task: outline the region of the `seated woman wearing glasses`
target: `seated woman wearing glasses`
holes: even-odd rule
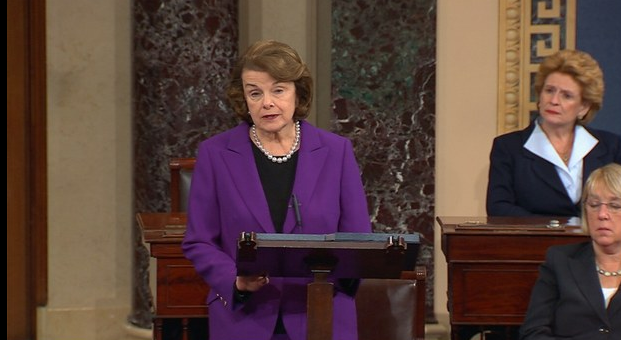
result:
[[[592,172],[585,183],[582,198],[583,231],[589,235],[591,240],[583,243],[555,246],[550,247],[547,252],[545,261],[539,269],[539,276],[532,291],[530,302],[524,322],[520,329],[520,340],[545,339],[571,339],[576,340],[621,339],[621,294],[619,288],[621,281],[621,164],[611,163]]]

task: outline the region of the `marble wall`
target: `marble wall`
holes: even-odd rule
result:
[[[352,139],[362,169],[375,231],[405,233],[420,232],[423,240],[420,262],[427,266],[429,275],[428,314],[433,319],[433,243],[435,136],[435,71],[436,15],[435,0],[414,1],[406,0],[374,1],[368,0],[350,1],[332,0],[332,130]],[[209,136],[234,126],[236,122],[226,103],[223,90],[233,63],[237,56],[238,27],[237,0],[175,1],[134,0],[134,178],[136,211],[165,211],[169,209],[168,188],[169,177],[168,160],[172,157],[193,157],[198,143]],[[135,237],[135,292],[132,320],[137,325],[149,327],[152,304],[148,283],[148,254],[139,237]]]
[[[419,263],[426,265],[429,281],[433,283],[434,208],[435,192],[434,182],[435,147],[435,98],[436,0],[413,1],[405,0],[377,1],[373,0],[354,1],[333,1],[332,16],[332,102],[334,131],[351,139],[363,172],[363,179],[369,203],[374,230],[378,232],[421,233],[423,245],[419,254]],[[433,285],[429,284],[427,297],[428,317],[433,319]]]
[[[169,189],[170,175],[168,161],[174,157],[194,157],[199,141],[234,126],[237,122],[228,107],[223,89],[227,84],[230,71],[237,56],[237,0],[207,0],[203,1],[183,0],[166,1],[154,0],[135,0],[133,14],[134,52],[134,163],[135,211],[163,212],[170,210]],[[142,242],[137,224],[135,225],[134,284],[135,291],[133,304],[132,323],[146,328],[151,327],[151,311],[153,303],[150,291],[148,274],[149,254]]]

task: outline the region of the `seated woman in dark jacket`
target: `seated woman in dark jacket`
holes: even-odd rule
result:
[[[535,90],[538,96],[539,115],[526,129],[505,134],[495,138],[491,149],[486,208],[488,216],[523,216],[536,215],[573,217],[581,215],[579,203],[583,182],[593,170],[612,162],[621,163],[621,136],[605,131],[593,129],[586,126],[595,116],[602,104],[604,89],[603,74],[597,62],[587,53],[574,50],[563,50],[546,58],[540,66],[535,81]]]
[[[607,339],[621,339],[621,295],[618,290],[621,283],[621,165],[612,163],[592,172],[585,185],[582,199],[583,229],[592,240],[581,243],[549,247],[545,261],[540,267],[539,275],[531,294],[531,298],[525,319],[520,330],[521,340],[554,339],[588,340]]]

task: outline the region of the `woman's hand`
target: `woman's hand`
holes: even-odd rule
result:
[[[237,289],[242,292],[253,292],[257,291],[261,288],[269,283],[269,277],[266,275],[261,275],[259,276],[237,276],[235,284]]]

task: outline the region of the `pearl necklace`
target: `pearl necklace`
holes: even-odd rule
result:
[[[596,264],[596,269],[599,274],[608,277],[612,277],[621,276],[621,270],[615,271],[607,271],[603,269],[602,269],[597,265]]]
[[[266,150],[260,141],[257,134],[255,125],[253,124],[251,128],[252,137],[255,144],[264,155],[273,162],[278,163],[283,163],[289,160],[298,148],[300,141],[301,132],[300,127],[300,122],[296,120],[295,125],[295,139],[293,144],[290,150],[285,156],[279,157],[273,156],[270,152]]]

